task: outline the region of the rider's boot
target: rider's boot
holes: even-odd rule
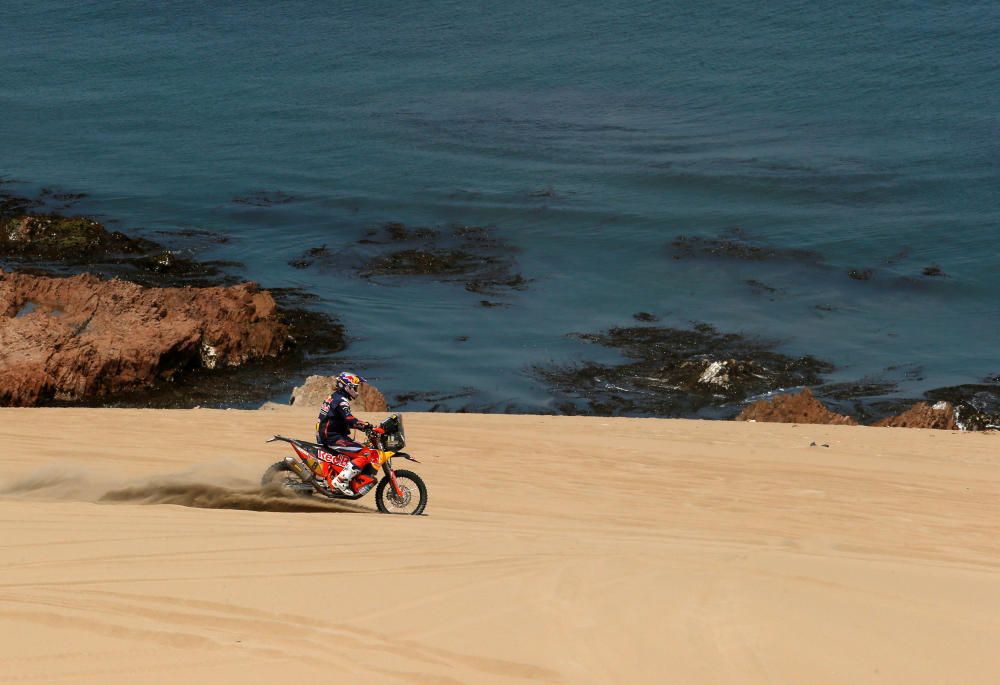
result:
[[[331,489],[335,489],[344,495],[351,496],[355,494],[350,488],[349,483],[360,471],[354,464],[349,462],[337,476],[330,479],[330,485]]]

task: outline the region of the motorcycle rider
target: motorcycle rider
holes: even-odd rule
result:
[[[368,432],[374,430],[379,431],[373,425],[354,416],[349,403],[358,396],[361,385],[368,381],[352,372],[342,372],[335,378],[335,391],[325,399],[321,407],[316,428],[317,434],[317,442],[323,445],[330,451],[354,456],[341,472],[334,477],[330,469],[329,487],[349,496],[354,494],[348,484],[370,461],[370,450],[349,437],[352,429]]]

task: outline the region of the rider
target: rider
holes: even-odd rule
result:
[[[348,484],[369,461],[368,449],[350,438],[349,434],[352,429],[368,432],[372,430],[380,430],[353,415],[349,401],[356,398],[362,384],[367,382],[364,378],[349,372],[342,372],[335,378],[335,392],[326,398],[321,407],[317,425],[317,442],[325,446],[328,450],[355,456],[336,477],[330,476],[329,486],[346,495],[354,495]]]

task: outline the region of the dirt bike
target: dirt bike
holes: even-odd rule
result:
[[[391,459],[400,458],[419,463],[416,459],[401,451],[406,446],[401,416],[393,414],[378,425],[379,430],[374,429],[367,431],[365,445],[375,451],[375,457],[348,483],[353,495],[346,495],[328,486],[330,477],[340,473],[358,453],[359,448],[328,448],[323,445],[276,435],[266,442],[284,441],[288,443],[295,454],[271,465],[264,473],[260,484],[265,487],[277,487],[296,495],[307,496],[318,495],[337,500],[358,500],[374,488],[377,508],[384,513],[420,515],[424,512],[428,498],[426,486],[420,476],[411,471],[393,468]],[[384,477],[379,479],[379,469]]]

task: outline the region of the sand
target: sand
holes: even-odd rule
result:
[[[605,418],[407,414],[408,445],[431,492],[426,517],[377,515],[372,498],[352,505],[279,512],[288,502],[254,491],[253,482],[286,448],[263,441],[275,432],[309,438],[314,412],[289,408],[270,411],[0,409],[0,682],[29,683],[486,683],[1000,683],[1000,435],[898,429]]]

